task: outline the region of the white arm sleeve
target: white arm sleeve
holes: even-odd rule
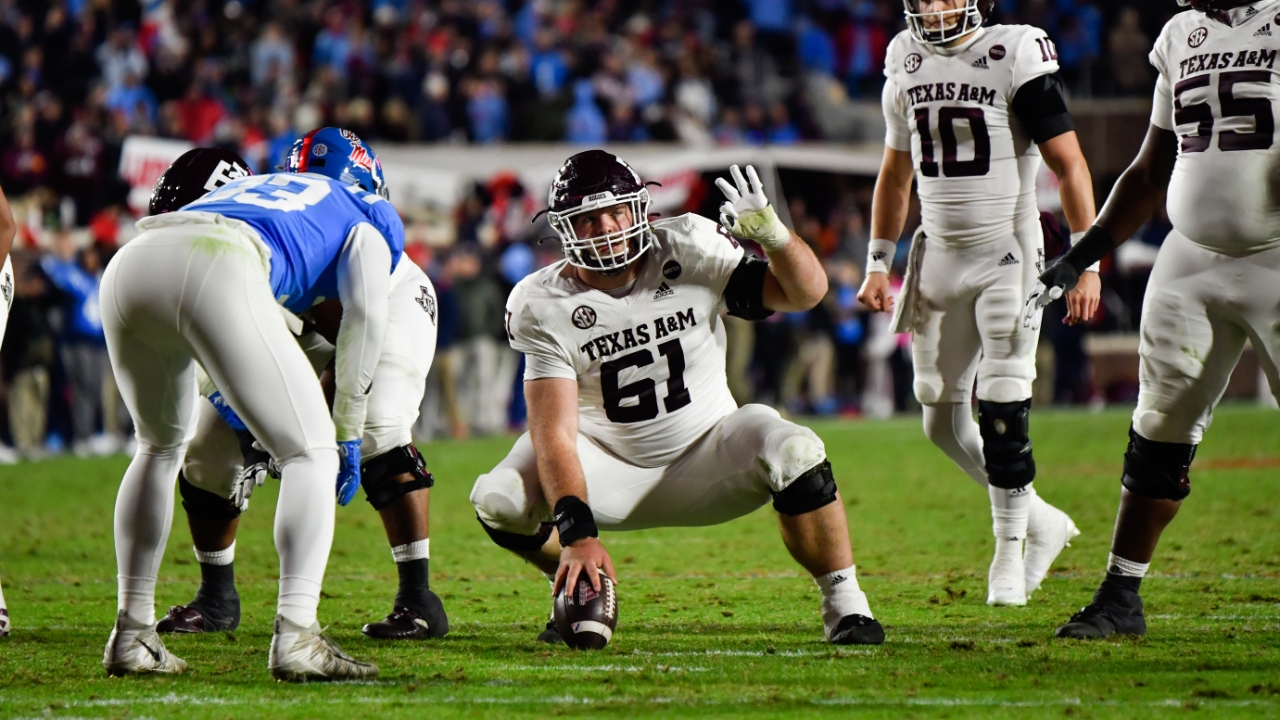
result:
[[[338,260],[337,275],[339,297],[343,306],[336,347],[335,392],[333,415],[338,442],[361,439],[365,422],[368,394],[380,355],[389,315],[388,298],[390,289],[391,261],[390,248],[381,233],[370,224],[361,223],[352,230]]]
[[[882,93],[882,108],[886,125],[886,133],[885,144],[892,149],[905,152],[911,152],[911,132],[906,119],[898,104],[898,89],[896,83],[890,78],[885,84]]]

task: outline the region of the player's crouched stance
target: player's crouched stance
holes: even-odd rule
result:
[[[116,504],[115,533],[119,588],[117,619],[102,660],[108,675],[183,672],[187,664],[167,651],[156,631],[154,599],[157,576],[172,519],[174,484],[195,429],[196,363],[205,369],[229,406],[280,465],[281,486],[275,521],[275,543],[280,556],[279,596],[268,665],[279,680],[358,679],[377,675],[377,667],[347,657],[323,634],[316,616],[333,533],[335,477],[340,495],[353,493],[360,480],[360,439],[365,426],[368,393],[386,329],[389,277],[403,249],[403,225],[381,195],[318,175],[285,173],[235,178],[181,211],[138,221],[142,233],[119,252],[105,271],[101,292],[103,321],[112,367],[137,428],[138,449],[122,481]],[[338,335],[336,391],[332,419],[311,365],[292,335],[276,303],[295,313],[310,307],[321,297],[339,297],[344,310]],[[355,135],[346,134],[353,158],[359,156],[382,186],[377,162]]]
[[[580,571],[600,590],[599,569],[617,580],[597,531],[719,524],[752,512],[773,498],[787,549],[814,577],[822,593],[822,615],[827,639],[837,644],[880,644],[885,636],[857,583],[844,508],[821,440],[808,429],[782,419],[774,410],[757,404],[737,408],[727,387],[719,309],[752,320],[813,307],[826,292],[825,274],[811,250],[778,220],[753,169],[731,168],[737,189],[722,180],[717,183],[729,198],[722,210],[726,229],[694,214],[649,223],[647,187],[629,165],[609,153],[592,149],[569,158],[554,178],[549,201],[550,222],[562,241],[566,259],[524,279],[508,299],[508,336],[513,347],[527,354],[525,382],[530,429],[496,468],[478,478],[470,496],[482,525],[496,543],[534,564],[559,586],[577,587]],[[770,261],[745,253],[731,235],[758,241]],[[538,639],[555,643],[561,639],[551,623]]]

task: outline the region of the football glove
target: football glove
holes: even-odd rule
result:
[[[728,200],[720,207],[720,223],[733,236],[756,242],[768,252],[779,250],[790,241],[791,232],[780,220],[765,194],[762,184],[754,167],[747,165],[746,178],[736,164],[729,169],[736,188],[723,178],[718,178],[715,183]]]
[[[207,399],[213,406],[220,416],[231,428],[237,432],[248,432],[247,427],[227,402],[218,390],[209,395]]]
[[[345,507],[354,498],[355,494],[361,483],[361,439],[338,442],[340,467],[337,479],[336,493],[338,504]]]
[[[1033,330],[1039,329],[1045,307],[1062,296],[1077,285],[1080,279],[1080,272],[1071,264],[1060,259],[1043,272],[1034,284],[1026,304],[1023,323],[1024,327]]]
[[[248,509],[249,499],[256,488],[262,486],[269,475],[279,480],[279,470],[269,454],[257,440],[248,432],[237,432],[244,461],[243,468],[235,483],[231,501],[243,512]]]

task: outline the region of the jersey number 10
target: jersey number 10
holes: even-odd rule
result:
[[[659,412],[655,390],[657,385],[653,379],[645,378],[619,387],[619,373],[626,368],[647,366],[655,362],[650,350],[644,349],[601,364],[601,389],[606,415],[610,421],[618,423],[632,423],[655,419]],[[663,404],[668,414],[691,404],[690,394],[684,383],[685,358],[679,338],[657,345],[659,355],[667,359],[669,372],[666,397]],[[622,406],[622,401],[634,397],[637,402]]]
[[[938,129],[943,150],[943,158],[940,166],[935,158],[934,141],[930,128],[930,109],[926,107],[915,108],[915,119],[921,147],[920,173],[926,177],[939,177],[939,168],[945,177],[972,177],[985,175],[990,171],[991,143],[983,109],[975,107],[943,107],[938,109]],[[967,121],[973,138],[974,150],[973,160],[958,160],[958,143],[954,124],[958,119]]]

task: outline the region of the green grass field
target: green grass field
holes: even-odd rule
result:
[[[1085,644],[1050,640],[1051,629],[1089,599],[1107,555],[1128,413],[1040,412],[1033,421],[1042,496],[1072,514],[1083,533],[1025,609],[986,607],[985,575],[992,545],[987,497],[923,438],[916,421],[819,423],[847,505],[861,582],[889,636],[881,648],[837,649],[822,642],[816,586],[788,559],[769,508],[720,527],[605,534],[620,575],[620,625],[605,651],[584,654],[533,642],[550,606],[545,579],[487,541],[466,499],[473,480],[506,454],[511,437],[424,447],[433,472],[432,583],[451,615],[452,633],[430,643],[378,644],[361,637],[359,626],[388,612],[396,575],[378,519],[362,498],[341,510],[320,617],[345,650],[381,665],[381,679],[365,684],[294,686],[274,683],[265,668],[278,571],[270,533],[276,483],[258,492],[241,528],[236,563],[245,616],[236,633],[174,638],[166,641],[193,669],[181,678],[106,679],[99,662],[116,608],[111,508],[125,459],[54,461],[0,468],[0,572],[16,632],[0,643],[0,717],[407,717],[642,716],[1095,717],[1161,717],[1190,714],[1280,718],[1280,413],[1251,408],[1223,408],[1196,460],[1192,495],[1165,537],[1144,588],[1150,632],[1146,639]],[[158,590],[159,609],[189,600],[199,576],[179,507]]]

